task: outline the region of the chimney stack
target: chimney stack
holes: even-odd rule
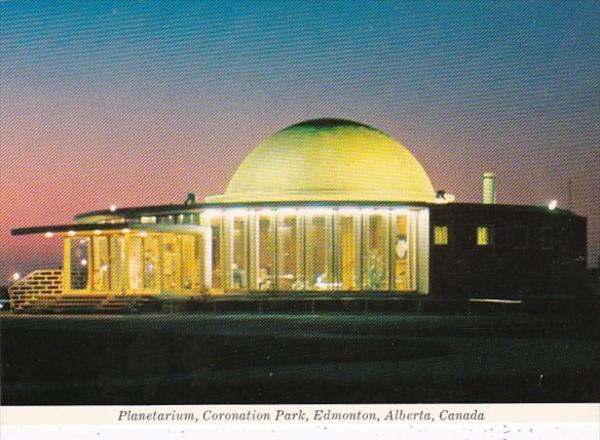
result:
[[[496,177],[495,173],[489,172],[485,172],[483,175],[483,204],[496,204]]]

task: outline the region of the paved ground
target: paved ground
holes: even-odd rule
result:
[[[596,315],[582,312],[575,315],[557,316],[502,315],[498,316],[334,315],[281,314],[275,315],[235,314],[221,315],[191,314],[115,316],[26,316],[1,314],[3,404],[110,404],[211,403],[478,402],[525,402],[600,401],[600,326]]]

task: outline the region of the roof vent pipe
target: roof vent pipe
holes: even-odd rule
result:
[[[491,172],[485,172],[483,175],[483,204],[496,204],[497,199],[496,194],[496,177],[495,173]]]

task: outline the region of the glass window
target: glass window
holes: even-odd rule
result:
[[[389,217],[387,213],[383,214],[375,214],[365,215],[363,228],[364,234],[363,244],[364,242],[363,284],[364,288],[368,290],[389,290],[389,264]]]
[[[291,215],[281,215],[278,219],[277,256],[278,290],[300,290],[304,289],[304,283],[302,271],[302,257],[301,253],[302,245],[300,241],[300,227],[301,217],[295,214]]]
[[[179,236],[181,243],[181,263],[182,283],[181,288],[184,290],[191,290],[198,291],[200,288],[200,274],[199,269],[200,251],[197,237],[187,234]]]
[[[273,230],[272,213],[259,213],[258,217],[257,234],[257,261],[256,286],[258,290],[268,290],[275,287],[273,260]]]
[[[434,226],[434,244],[437,245],[448,245],[449,240],[448,227],[449,226]]]
[[[143,239],[143,263],[144,267],[143,284],[144,289],[149,290],[157,290],[158,288],[158,245],[158,237],[154,236],[149,236]]]
[[[228,287],[232,290],[242,290],[247,289],[247,275],[248,271],[247,260],[247,239],[246,216],[228,217],[230,234],[229,240],[229,280]]]
[[[70,240],[70,272],[71,284],[70,288],[76,290],[83,290],[88,288],[88,273],[90,238],[74,238]]]
[[[171,234],[165,234],[162,238],[163,245],[162,264],[163,287],[165,290],[176,291],[181,289],[181,267],[179,241],[175,235]]]
[[[124,238],[121,236],[110,236],[110,260],[106,266],[106,270],[110,272],[110,287],[112,291],[117,291],[121,293],[125,293],[122,285],[124,269]]]
[[[144,269],[143,254],[143,239],[140,237],[131,237],[129,244],[129,287],[131,290],[138,291],[143,288]]]
[[[93,274],[92,289],[96,291],[108,291],[111,289],[110,282],[110,259],[109,238],[105,236],[97,236],[92,239],[93,250],[92,255],[93,255],[92,268]]]
[[[409,242],[409,219],[408,215],[401,214],[392,216],[392,231],[393,247],[392,251],[393,261],[392,267],[393,273],[393,290],[405,291],[411,289],[412,280],[410,268],[411,257],[410,247],[412,243]]]
[[[140,219],[140,223],[146,224],[147,223],[156,223],[157,220],[156,216],[142,216]]]
[[[347,291],[360,289],[360,270],[359,266],[360,256],[360,243],[359,239],[360,223],[360,217],[357,212],[356,215],[340,213],[339,218],[336,243],[339,248],[337,256],[338,272],[338,276],[337,281],[341,290]]]
[[[212,287],[218,291],[223,290],[223,277],[221,237],[222,229],[221,224],[222,216],[211,216],[209,219],[211,230],[211,238],[212,242],[211,244],[212,266]]]
[[[491,243],[491,232],[490,227],[486,226],[478,226],[476,230],[476,244],[479,246],[489,246]]]
[[[323,215],[317,214],[308,214],[305,218],[306,242],[306,288],[309,290],[331,290],[335,288],[333,280],[332,253],[333,249],[332,242],[332,213],[324,213]]]

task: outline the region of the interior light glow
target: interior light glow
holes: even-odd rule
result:
[[[342,207],[337,211],[342,215],[353,215],[351,216],[357,215],[361,212],[360,211],[358,208],[354,207]]]
[[[218,209],[207,209],[203,211],[202,211],[201,215],[206,218],[210,218],[222,215],[222,211]]]
[[[71,237],[75,235],[75,231],[71,230],[67,232],[68,236],[72,236]]]
[[[263,208],[256,211],[256,214],[260,216],[268,216],[272,215],[272,209],[267,208]]]
[[[46,238],[51,238],[55,235],[51,232],[49,231],[44,234]]]
[[[284,216],[289,215],[293,215],[297,214],[298,210],[296,208],[286,207],[284,208],[280,208],[277,210],[277,214],[280,215]]]
[[[313,208],[306,208],[304,211],[305,214],[311,216],[320,216],[331,215],[333,211],[331,208],[315,207]]]
[[[248,210],[244,208],[231,208],[233,209],[228,209],[225,211],[225,215],[229,217],[230,216],[246,216],[248,212]]]

